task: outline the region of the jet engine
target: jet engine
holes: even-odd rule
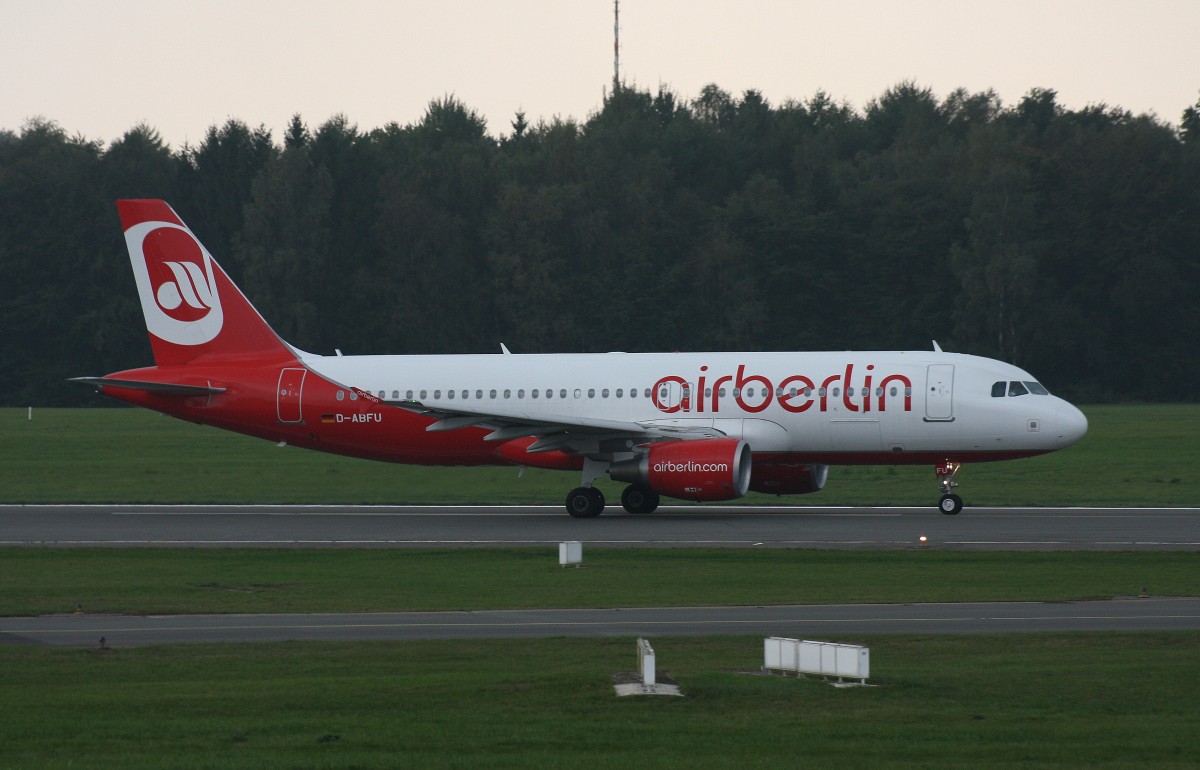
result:
[[[631,459],[614,462],[608,472],[614,480],[643,485],[662,495],[681,499],[699,501],[715,501],[736,499],[743,496],[750,486],[751,468],[751,452],[746,441],[730,438],[673,441],[652,444],[645,453]]]

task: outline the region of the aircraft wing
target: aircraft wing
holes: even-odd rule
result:
[[[477,410],[466,407],[429,406],[417,401],[385,401],[386,404],[435,419],[425,430],[432,432],[454,430],[471,427],[492,429],[484,440],[501,442],[531,436],[539,438],[525,450],[532,453],[559,450],[567,450],[583,454],[596,451],[593,447],[600,442],[610,443],[614,440],[629,440],[644,443],[665,440],[682,440],[725,437],[725,433],[710,427],[686,427],[565,415],[541,414],[534,416],[519,409],[490,408]]]

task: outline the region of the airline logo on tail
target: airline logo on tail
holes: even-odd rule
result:
[[[200,345],[211,341],[220,333],[223,323],[223,314],[214,274],[212,257],[188,229],[176,224],[160,221],[138,223],[127,230],[125,235],[148,329],[152,334],[170,343],[189,346]]]

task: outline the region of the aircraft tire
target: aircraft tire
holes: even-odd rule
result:
[[[940,511],[946,515],[957,515],[963,508],[963,501],[958,495],[952,494],[942,495],[938,506]]]
[[[649,514],[656,510],[660,501],[659,495],[649,488],[636,483],[625,488],[622,494],[622,507],[631,514]]]
[[[603,510],[605,502],[602,492],[594,488],[579,487],[569,493],[566,500],[566,509],[571,516],[577,518],[592,518],[598,516]]]

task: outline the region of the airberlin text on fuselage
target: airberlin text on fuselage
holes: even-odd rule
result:
[[[717,412],[729,407],[721,401],[726,385],[732,389],[732,397],[738,408],[749,413],[762,412],[775,402],[784,410],[793,413],[802,413],[814,407],[823,412],[836,407],[838,400],[848,412],[882,412],[902,396],[904,412],[912,409],[912,381],[903,374],[878,375],[873,364],[866,365],[864,375],[858,384],[854,379],[855,364],[849,363],[841,373],[829,375],[820,380],[799,374],[788,375],[776,383],[762,375],[746,373],[746,364],[739,365],[735,374],[727,374],[713,378],[707,365],[701,366],[693,388],[687,379],[678,375],[669,375],[657,380],[652,391],[652,400],[657,409],[667,414]]]

